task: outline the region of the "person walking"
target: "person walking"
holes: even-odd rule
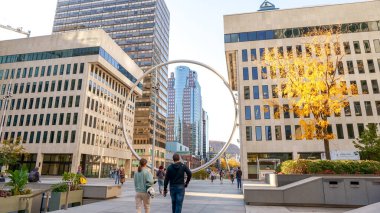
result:
[[[153,176],[149,171],[149,169],[147,169],[147,160],[143,158],[139,161],[138,173],[137,171],[134,175],[134,182],[136,194],[135,197],[136,207],[137,213],[141,213],[142,211],[142,204],[144,205],[145,213],[150,213],[150,196],[147,192],[147,189],[153,185],[154,183]]]
[[[124,168],[121,167],[120,170],[120,181],[123,186],[123,182],[124,183],[126,179],[125,178],[125,172]]]
[[[164,184],[165,174],[164,168],[162,165],[158,168],[160,169],[156,172],[157,179],[158,177],[159,193],[162,194],[163,192],[163,188]]]
[[[214,171],[211,171],[211,175],[210,180],[211,178],[211,182],[212,184],[215,178],[215,176],[216,176]]]
[[[184,164],[180,162],[180,157],[176,152],[173,156],[173,159],[174,163],[170,165],[167,169],[167,171],[165,176],[164,187],[164,197],[165,195],[166,197],[168,184],[170,184],[170,193],[172,204],[172,213],[181,213],[182,209],[182,206],[185,194],[185,189],[188,185],[191,179],[192,175],[192,174],[188,167]],[[184,181],[185,177],[185,173],[187,177],[186,182]]]
[[[220,179],[220,184],[223,184],[224,172],[222,168],[219,173]]]
[[[242,180],[241,182],[242,175],[242,172],[239,166],[238,169],[236,172],[237,187],[239,189],[241,189]]]
[[[114,178],[115,176],[115,184],[120,184],[120,170],[117,168],[116,167]]]
[[[234,183],[234,179],[235,179],[234,175],[234,171],[232,168],[230,172],[230,177],[232,184]]]

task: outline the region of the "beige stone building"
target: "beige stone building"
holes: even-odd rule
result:
[[[7,107],[4,100],[0,101],[2,116],[6,108],[1,139],[15,140],[19,136],[30,155],[21,157],[20,163],[32,168],[39,165],[42,175],[59,175],[66,171],[76,172],[80,167],[85,175],[89,177],[104,177],[109,175],[109,170],[117,166],[124,167],[129,177],[131,167],[131,153],[126,144],[122,132],[121,120],[128,125],[128,133],[132,142],[134,115],[134,103],[136,95],[141,94],[141,83],[128,103],[128,110],[123,118],[122,111],[129,90],[138,77],[142,75],[142,71],[136,64],[103,30],[85,30],[62,33],[46,36],[4,41],[0,41],[0,82],[1,96],[5,96],[9,90],[12,94]]]
[[[280,111],[280,118],[275,118],[273,106],[268,106],[268,100],[275,98],[285,105],[289,103],[275,92],[280,78],[278,71],[274,77],[267,75],[267,68],[262,66],[261,60],[265,51],[269,48],[278,48],[279,53],[286,54],[290,51],[294,54],[298,51],[305,55],[305,32],[316,26],[341,26],[342,30],[339,43],[336,43],[344,55],[339,71],[348,86],[353,84],[357,85],[359,94],[349,99],[349,106],[342,110],[340,117],[334,116],[330,117],[331,129],[337,139],[331,141],[330,146],[333,156],[346,153],[356,154],[352,142],[363,130],[368,123],[380,123],[380,96],[379,92],[380,70],[380,1],[367,1],[365,2],[291,9],[260,11],[251,13],[227,15],[224,18],[225,44],[226,58],[229,74],[229,79],[232,86],[239,94],[240,120],[241,162],[244,178],[255,179],[266,166],[273,168],[273,162],[278,160],[282,161],[290,159],[307,158],[320,158],[324,150],[323,142],[319,141],[296,140],[296,135],[302,130],[299,124],[299,118],[292,113]],[[258,162],[262,163],[258,167]]]

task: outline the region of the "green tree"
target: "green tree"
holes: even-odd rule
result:
[[[369,160],[373,160],[380,161],[380,137],[378,133],[378,129],[377,124],[372,123],[367,125],[366,129],[361,133],[360,137],[355,140],[357,141],[353,141],[355,147],[360,150],[360,154],[362,159]]]
[[[22,154],[27,154],[26,150],[25,149],[22,145],[21,142],[21,138],[17,138],[15,142],[14,143],[9,140],[4,140],[0,145],[0,165],[12,165],[17,163],[17,162],[20,158]]]

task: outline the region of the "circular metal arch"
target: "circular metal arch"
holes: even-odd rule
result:
[[[235,116],[234,121],[233,128],[228,141],[214,158],[197,168],[191,170],[193,173],[199,171],[208,167],[214,163],[227,149],[231,143],[236,130],[238,125],[238,106],[237,101],[229,84],[216,70],[209,66],[203,63],[197,61],[191,60],[186,60],[183,59],[179,60],[174,60],[156,65],[147,71],[139,78],[137,80],[131,88],[129,93],[128,93],[127,97],[122,114],[122,122],[123,134],[127,144],[131,151],[134,156],[139,160],[142,158],[136,153],[133,147],[132,142],[128,135],[124,119],[125,112],[128,106],[128,102],[131,98],[131,96],[137,86],[142,80],[145,77],[150,74],[155,70],[167,65],[181,63],[186,63],[198,65],[207,69],[216,75],[222,80],[229,91],[234,102]],[[152,166],[148,165],[149,169]],[[155,170],[159,170],[156,167]],[[151,163],[154,165],[154,162]]]

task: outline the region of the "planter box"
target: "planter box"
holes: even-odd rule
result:
[[[3,213],[23,211],[31,212],[30,209],[31,205],[30,204],[28,208],[27,205],[27,199],[21,199],[21,198],[30,196],[28,195],[21,195],[19,196],[12,196],[4,198],[2,196],[0,199],[0,212]]]
[[[67,192],[52,192],[51,197],[49,200],[49,206],[48,211],[54,211],[62,209],[65,209],[66,197]],[[69,207],[77,206],[82,205],[83,201],[83,190],[77,190],[75,191],[71,191],[69,192],[68,201]],[[45,206],[45,202],[47,202],[45,200],[43,206]]]

